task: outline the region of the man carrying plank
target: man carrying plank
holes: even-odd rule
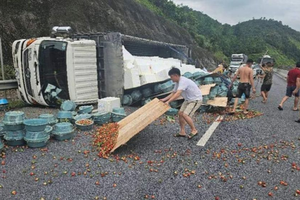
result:
[[[190,138],[194,137],[198,132],[194,125],[192,118],[192,117],[197,109],[201,106],[202,102],[202,95],[200,90],[196,84],[196,83],[189,79],[185,77],[181,76],[180,70],[176,68],[172,68],[168,73],[171,79],[175,84],[173,91],[171,94],[160,100],[168,104],[173,101],[175,101],[178,97],[182,96],[185,100],[180,109],[179,114],[179,122],[181,130],[180,133],[175,134],[174,136],[177,137],[186,137],[185,127],[186,123],[190,126],[191,130],[191,133],[187,136]]]

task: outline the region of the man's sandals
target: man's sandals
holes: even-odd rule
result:
[[[194,137],[199,133],[197,131],[195,134],[191,133],[188,135],[188,139],[192,139]]]

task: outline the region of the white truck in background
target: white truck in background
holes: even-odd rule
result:
[[[231,57],[229,66],[229,70],[233,73],[235,73],[237,70],[241,65],[242,64],[246,63],[247,59],[248,61],[248,56],[244,54],[232,54]]]
[[[22,39],[14,41],[12,48],[13,60],[17,79],[20,98],[28,104],[48,106],[58,106],[64,100],[71,100],[78,104],[96,103],[100,99],[106,97],[117,97],[122,98],[124,94],[129,93],[135,90],[150,86],[169,79],[167,72],[173,66],[177,67],[181,69],[182,74],[186,72],[194,73],[201,70],[192,65],[190,57],[191,53],[190,49],[185,46],[166,43],[139,38],[114,32],[106,33],[84,34],[72,34],[72,29],[69,27],[53,27],[52,37],[44,37],[29,39]]]

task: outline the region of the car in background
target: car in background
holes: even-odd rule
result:
[[[260,66],[259,64],[255,63],[252,65],[253,75],[253,77],[256,78],[258,74],[259,75],[263,75],[263,71]]]

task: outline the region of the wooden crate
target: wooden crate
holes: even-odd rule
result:
[[[115,146],[112,150],[111,152],[115,151],[116,149],[122,145],[126,144],[130,139],[136,135],[154,121],[170,109],[170,107],[156,98],[150,102],[145,105],[136,111],[119,122],[118,121],[119,127],[119,132],[116,145]]]

